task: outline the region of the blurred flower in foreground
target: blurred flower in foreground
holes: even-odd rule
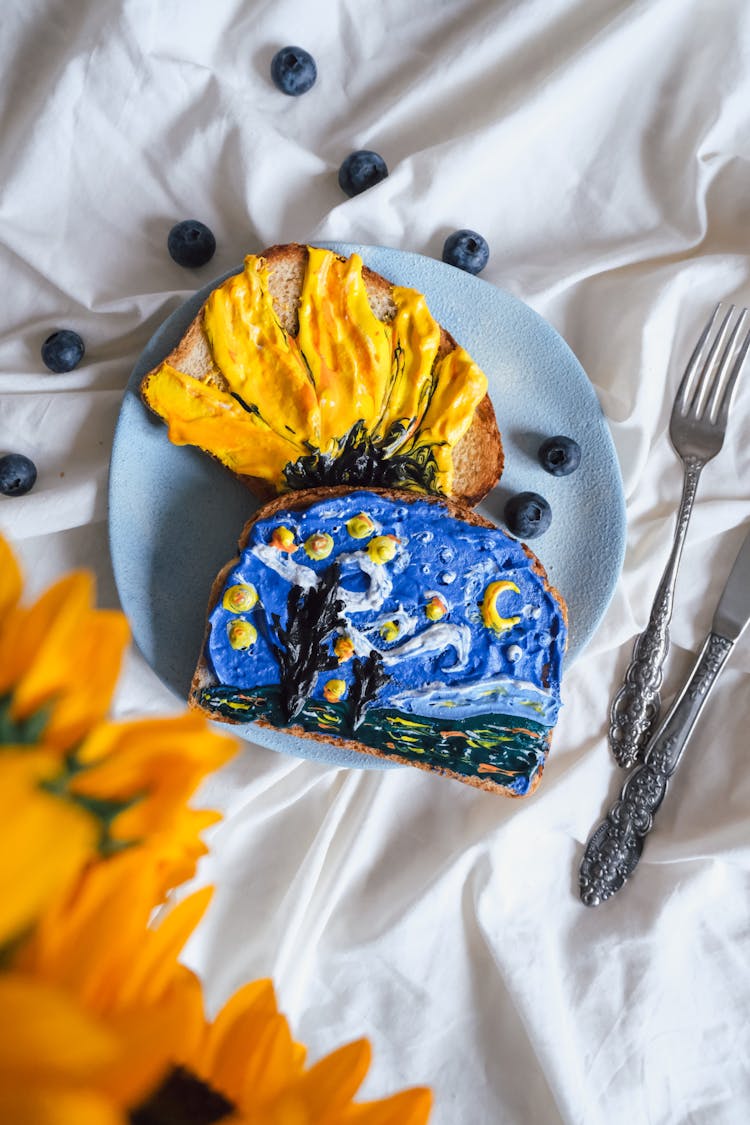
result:
[[[206,850],[199,833],[219,815],[185,807],[203,778],[227,760],[236,749],[233,739],[213,733],[200,717],[189,714],[175,718],[125,723],[105,721],[130,632],[122,613],[93,609],[93,579],[85,573],[71,574],[55,584],[32,606],[21,606],[21,574],[8,544],[0,537],[0,811],[4,846],[0,852],[0,945],[14,939],[32,924],[52,893],[65,887],[87,861],[130,847],[150,846],[164,855],[163,892],[192,875],[196,859]]]
[[[128,1122],[130,1108],[149,1096],[182,1054],[195,1048],[204,1028],[200,982],[176,958],[204,910],[211,892],[203,890],[179,903],[152,927],[148,919],[160,897],[162,876],[158,857],[147,850],[134,850],[87,866],[71,888],[50,904],[26,939],[6,958],[7,970],[0,974],[0,1000],[6,1017],[0,1025],[0,1120],[24,1122]],[[68,1115],[55,1104],[59,1094],[70,1109]]]
[[[425,1088],[410,1089],[380,1101],[352,1103],[368,1071],[371,1055],[369,1043],[364,1039],[346,1045],[305,1070],[305,1047],[293,1041],[287,1020],[278,1010],[271,981],[254,981],[238,991],[211,1024],[207,1025],[195,1051],[185,1059],[186,1068],[226,1098],[237,1109],[231,1122],[256,1125],[425,1125],[431,1106],[431,1092]]]
[[[197,859],[207,850],[200,835],[220,814],[187,806],[203,777],[220,766],[236,748],[231,739],[213,732],[198,715],[117,723],[106,718],[129,633],[122,614],[93,608],[93,581],[83,573],[60,580],[31,607],[21,605],[22,579],[11,550],[0,536],[0,1011],[0,1120],[25,1125],[197,1125],[224,1120],[230,1125],[425,1125],[432,1099],[428,1089],[408,1090],[381,1101],[353,1103],[371,1060],[366,1040],[347,1045],[306,1070],[304,1046],[294,1042],[269,980],[242,987],[212,1022],[205,1018],[200,981],[178,958],[210,899],[209,887],[165,907],[169,892],[194,874]]]

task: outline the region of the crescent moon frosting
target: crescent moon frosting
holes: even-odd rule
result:
[[[490,583],[485,591],[482,603],[482,618],[486,627],[500,633],[510,630],[521,621],[520,616],[503,617],[499,614],[497,603],[501,594],[507,591],[512,591],[519,595],[519,587],[511,580],[499,580]]]

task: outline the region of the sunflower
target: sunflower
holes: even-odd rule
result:
[[[174,1060],[200,1035],[204,1019],[199,981],[175,957],[203,910],[207,895],[192,896],[177,907],[156,928],[147,928],[139,915],[139,928],[122,912],[130,897],[115,859],[95,865],[109,886],[110,899],[100,886],[83,892],[88,901],[82,917],[72,910],[72,919],[55,912],[55,923],[63,922],[63,935],[56,944],[47,931],[40,945],[20,951],[15,968],[0,975],[0,1001],[5,1015],[0,1028],[0,1119],[18,1122],[89,1122],[93,1125],[129,1122],[131,1112],[166,1078]],[[103,909],[97,921],[89,909],[97,901]],[[111,929],[116,916],[125,933]],[[73,939],[93,943],[73,949]],[[123,967],[122,952],[127,947],[130,962]],[[139,880],[134,899],[142,897]]]
[[[423,1089],[408,1090],[379,1102],[355,1103],[353,1099],[369,1068],[370,1048],[365,1039],[346,1046],[306,1069],[306,1049],[293,1039],[287,1020],[279,1011],[271,981],[255,981],[238,990],[212,1022],[205,1018],[199,981],[177,958],[211,897],[209,888],[188,896],[151,927],[147,920],[160,894],[162,878],[158,854],[135,849],[90,865],[73,888],[55,900],[12,960],[11,972],[0,976],[0,1003],[5,995],[15,1018],[0,1027],[0,1111],[6,1097],[19,1114],[12,1120],[31,1120],[39,1098],[53,1102],[55,1093],[63,1091],[77,1111],[85,1096],[91,1104],[85,1122],[131,1122],[135,1125],[161,1125],[225,1120],[235,1125],[425,1125],[430,1107],[430,1093]],[[64,1122],[66,1117],[50,1116],[43,1121]],[[43,1032],[51,1041],[38,1041]]]
[[[122,614],[93,609],[93,583],[85,573],[65,577],[29,607],[21,605],[21,572],[6,542],[0,537],[0,994],[0,1120],[27,1125],[198,1125],[218,1120],[247,1125],[423,1125],[429,1112],[430,1092],[414,1089],[376,1103],[352,1102],[370,1062],[365,1040],[344,1048],[308,1069],[303,1045],[294,1042],[269,981],[254,982],[239,991],[212,1022],[205,1017],[200,981],[178,958],[210,900],[208,887],[167,906],[169,892],[193,874],[198,857],[206,850],[201,836],[219,815],[187,804],[204,775],[222,764],[235,747],[231,739],[213,733],[198,715],[120,723],[106,719],[128,633]]]
[[[217,768],[236,750],[234,741],[211,731],[202,719],[192,715],[156,720],[116,723],[106,719],[129,634],[124,614],[95,609],[92,576],[82,572],[63,577],[30,606],[22,605],[22,575],[8,543],[0,536],[0,807],[4,836],[0,865],[0,949],[24,933],[56,891],[66,886],[92,857],[148,843],[162,856],[162,891],[190,876],[204,847],[200,834],[217,818],[215,813],[186,807],[204,775]]]
[[[185,1064],[212,1089],[219,1092],[235,1108],[231,1122],[244,1125],[425,1125],[431,1106],[431,1092],[424,1088],[409,1089],[386,1099],[362,1103],[352,1102],[369,1069],[371,1052],[368,1040],[362,1039],[338,1049],[309,1068],[305,1068],[306,1048],[293,1040],[286,1018],[278,1010],[272,981],[260,980],[241,988],[207,1028],[193,1056]]]

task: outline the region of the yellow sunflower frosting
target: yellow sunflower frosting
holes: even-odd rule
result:
[[[215,372],[199,379],[166,362],[149,375],[142,390],[146,402],[168,425],[170,439],[176,444],[193,444],[209,452],[235,473],[265,481],[277,491],[321,484],[379,484],[450,493],[453,479],[453,449],[470,427],[476,408],[487,392],[487,379],[463,348],[457,347],[438,359],[442,330],[431,314],[422,293],[397,285],[390,291],[395,311],[391,320],[381,320],[371,308],[359,255],[344,259],[327,250],[309,247],[299,301],[297,335],[292,337],[281,325],[270,294],[268,264],[263,257],[248,255],[242,271],[215,288],[203,308],[202,325]]]

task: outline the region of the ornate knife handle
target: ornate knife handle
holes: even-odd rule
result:
[[[688,682],[648,746],[644,762],[631,771],[618,799],[588,841],[580,869],[580,894],[585,905],[596,906],[616,893],[635,869],[641,854],[645,837],[653,826],[653,818],[664,797],[669,779],[674,772],[696,721],[722,667],[733,647],[733,642],[712,632],[707,639]]]
[[[703,462],[693,458],[686,461],[682,495],[672,549],[657,591],[647,627],[637,639],[623,685],[613,700],[610,713],[609,743],[616,761],[624,768],[629,768],[642,758],[659,713],[663,668],[669,647],[669,624],[671,619],[677,573]]]

